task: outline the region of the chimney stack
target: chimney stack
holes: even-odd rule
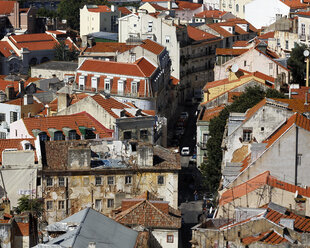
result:
[[[57,111],[59,112],[65,109],[69,106],[69,103],[70,99],[69,94],[65,93],[58,93],[58,107]]]

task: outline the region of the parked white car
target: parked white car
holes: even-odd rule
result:
[[[186,156],[190,155],[190,148],[188,147],[183,147],[181,151],[181,155]]]

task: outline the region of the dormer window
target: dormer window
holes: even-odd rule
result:
[[[79,76],[79,88],[80,90],[84,90],[85,88],[85,86],[86,76]]]
[[[104,90],[108,93],[110,93],[111,87],[111,79],[106,78],[105,80],[104,78]]]

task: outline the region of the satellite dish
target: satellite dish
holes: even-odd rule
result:
[[[237,64],[233,64],[231,68],[231,71],[235,73],[239,70],[239,68]]]
[[[304,50],[303,55],[306,57],[308,57],[310,53],[309,50]]]

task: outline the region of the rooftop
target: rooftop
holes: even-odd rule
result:
[[[200,18],[220,18],[227,13],[226,11],[214,10],[207,10],[203,11],[199,13],[195,14],[195,17]]]
[[[213,39],[211,40],[218,39],[220,38],[216,36],[201,30],[196,28],[189,25],[187,27],[188,36],[192,39],[196,41],[208,40]]]
[[[37,69],[45,69],[52,70],[69,71],[75,71],[78,67],[78,63],[76,62],[58,61],[48,61],[44,63],[43,63],[33,66],[32,67],[32,68]]]
[[[202,4],[189,2],[187,1],[176,1],[177,5],[178,5],[178,9],[176,10],[195,10],[202,7]]]
[[[16,1],[0,1],[0,15],[8,15],[12,13],[14,9],[14,5],[18,2]]]

